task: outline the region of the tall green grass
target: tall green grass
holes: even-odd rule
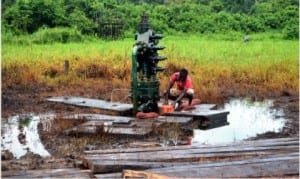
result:
[[[160,52],[160,54],[168,57],[167,61],[160,62],[160,66],[168,67],[167,72],[161,74],[162,88],[166,85],[170,73],[175,70],[184,67],[188,69],[194,81],[194,85],[200,97],[212,101],[217,100],[227,95],[254,95],[259,94],[271,96],[277,96],[283,93],[283,91],[291,91],[296,94],[299,90],[299,45],[298,41],[283,40],[276,35],[268,34],[256,34],[250,35],[250,42],[244,42],[242,35],[238,34],[234,39],[230,39],[222,38],[226,35],[205,36],[197,35],[187,35],[167,36],[159,42],[167,48]],[[125,86],[130,87],[131,59],[131,54],[132,48],[135,42],[133,38],[125,38],[127,39],[113,41],[97,40],[94,39],[89,41],[64,43],[40,44],[36,44],[32,43],[27,45],[14,43],[2,44],[2,69],[4,69],[2,84],[12,82],[10,75],[14,69],[26,69],[26,75],[36,80],[40,80],[56,84],[84,83],[88,79],[92,79],[96,77],[102,78],[110,83],[120,87]],[[64,60],[70,60],[70,73],[68,77],[60,75],[56,75],[50,78],[47,75],[49,71],[62,74]],[[26,66],[26,68],[14,68],[22,65]],[[19,78],[26,78],[25,74]]]

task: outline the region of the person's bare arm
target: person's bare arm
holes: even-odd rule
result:
[[[169,80],[168,85],[165,91],[164,90],[164,95],[169,95],[170,91],[170,90],[173,86],[175,82],[174,81],[170,81]]]

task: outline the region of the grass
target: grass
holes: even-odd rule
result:
[[[160,74],[161,82],[161,89],[166,86],[170,74],[181,67],[185,67],[189,70],[194,82],[194,86],[197,92],[196,97],[202,98],[204,102],[217,102],[229,96],[257,96],[275,97],[287,91],[294,94],[298,94],[299,88],[299,50],[299,46],[298,41],[281,40],[280,38],[270,38],[270,33],[268,36],[263,34],[253,34],[249,42],[245,43],[240,37],[230,40],[220,38],[212,36],[181,35],[175,36],[167,36],[159,42],[167,48],[159,53],[168,57],[168,59],[159,65],[167,68],[166,72]],[[88,86],[101,79],[100,87],[102,92],[109,91],[113,88],[130,88],[131,70],[131,51],[134,44],[134,38],[115,41],[93,40],[80,43],[69,43],[63,44],[59,43],[39,45],[35,44],[24,45],[12,44],[2,44],[2,83],[4,87],[12,84],[25,85],[32,83],[42,82],[53,86],[77,84]],[[68,76],[64,75],[64,68],[63,64],[66,59],[70,61],[70,70]],[[113,87],[106,89],[108,84]]]

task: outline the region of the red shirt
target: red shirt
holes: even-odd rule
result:
[[[173,73],[170,79],[171,82],[176,82],[177,88],[177,89],[181,90],[188,89],[193,89],[192,81],[190,77],[191,76],[187,76],[187,78],[185,82],[181,82],[179,79],[179,72],[174,72],[176,73]]]

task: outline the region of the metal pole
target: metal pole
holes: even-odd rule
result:
[[[138,106],[137,91],[137,51],[138,47],[136,46],[134,46],[132,52],[132,95],[133,109],[133,113],[134,115],[137,111]]]

